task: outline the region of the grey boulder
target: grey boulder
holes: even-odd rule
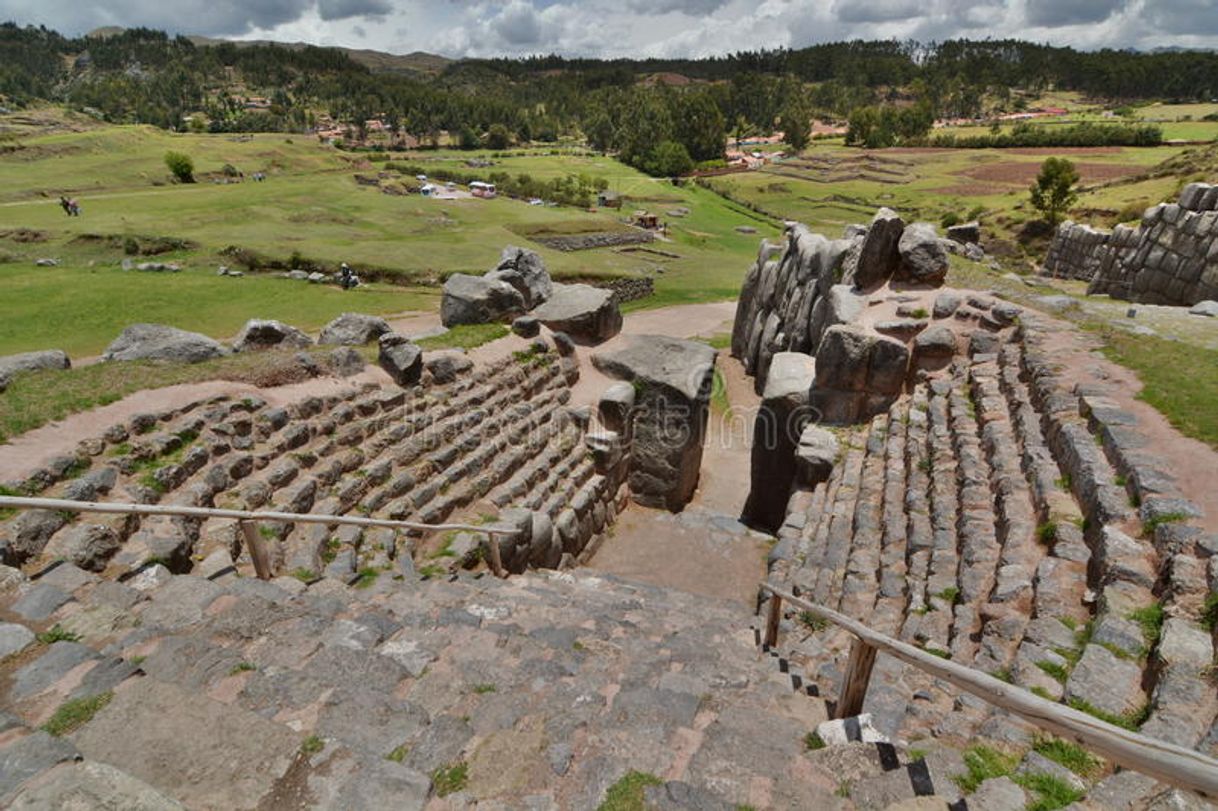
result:
[[[320,333],[319,344],[354,346],[367,344],[392,330],[383,318],[356,313],[347,312],[341,315],[325,326]]]
[[[945,279],[949,266],[948,255],[931,224],[918,222],[905,228],[898,245],[901,260],[900,277],[917,284],[940,285]]]
[[[393,379],[399,386],[406,387],[415,385],[420,382],[423,366],[423,354],[421,349],[403,336],[390,332],[379,339],[379,348],[378,363]]]
[[[12,377],[19,373],[46,370],[59,370],[71,368],[70,360],[66,354],[59,350],[48,350],[16,354],[0,358],[0,391],[4,390]]]
[[[498,266],[492,271],[486,274],[486,278],[506,282],[521,294],[526,309],[532,309],[548,299],[553,291],[553,282],[541,256],[533,251],[509,245],[503,250]]]
[[[520,337],[531,338],[538,336],[540,332],[540,323],[536,317],[528,315],[516,318],[512,323],[511,330]]]
[[[973,221],[951,226],[946,229],[946,237],[950,240],[963,245],[980,243],[980,226],[978,222]]]
[[[509,321],[521,315],[526,311],[525,300],[520,291],[507,282],[487,276],[481,277],[458,273],[451,276],[444,282],[441,304],[441,320],[445,327],[467,324],[495,323]]]
[[[448,351],[428,355],[423,365],[431,375],[434,382],[440,384],[451,383],[473,368],[473,362],[461,352],[455,351]]]
[[[864,289],[882,283],[891,277],[899,267],[901,258],[898,248],[905,225],[903,220],[893,209],[881,208],[876,214],[864,237],[853,281],[855,286]]]
[[[234,352],[241,352],[277,348],[306,348],[313,345],[313,340],[300,330],[276,320],[251,319],[244,326],[233,343]]]
[[[1193,305],[1189,310],[1189,314],[1194,315],[1213,317],[1218,317],[1218,301],[1206,300]]]
[[[103,360],[112,361],[156,360],[183,363],[195,363],[228,355],[228,350],[218,342],[202,334],[190,332],[164,325],[150,324],[135,324],[125,329],[107,348],[103,354]]]
[[[533,311],[533,315],[552,331],[566,333],[575,338],[591,342],[600,342],[608,339],[619,333],[622,327],[622,316],[612,291],[583,284],[566,285],[557,283],[549,300]]]

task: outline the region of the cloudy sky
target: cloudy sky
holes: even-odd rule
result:
[[[270,39],[383,50],[398,53],[422,50],[454,57],[548,53],[596,56],[700,56],[755,48],[794,47],[849,38],[913,38],[925,41],[960,36],[975,38],[1011,36],[1079,47],[1218,47],[1218,0],[94,0],[0,0],[0,20],[42,24],[75,35],[103,25],[142,26],[220,37]]]

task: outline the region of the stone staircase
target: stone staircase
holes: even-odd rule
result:
[[[142,414],[83,442],[75,455],[52,460],[26,481],[7,484],[10,492],[58,498],[377,517],[433,524],[447,521],[490,522],[507,506],[543,510],[557,522],[573,501],[583,508],[615,497],[604,477],[595,478],[584,442],[588,414],[568,406],[571,388],[554,352],[543,342],[527,351],[469,371],[453,379],[407,390],[366,385],[324,397],[305,397],[281,409],[257,399],[200,401],[168,413]],[[116,516],[75,518],[47,510],[8,515],[0,525],[0,558],[5,564],[37,569],[60,557],[113,579],[131,573],[150,561],[161,562],[177,574],[200,570],[207,575],[232,563],[253,571],[235,520]],[[477,539],[444,537],[402,538],[392,530],[264,522],[258,531],[270,544],[276,572],[350,579],[365,570],[414,572],[413,565],[444,568],[477,562]],[[578,549],[606,526],[604,515],[579,527]],[[529,551],[505,548],[505,562],[523,571]]]
[[[0,802],[19,808],[53,806],[71,796],[128,808],[235,808],[468,808],[595,808],[615,783],[634,770],[661,779],[654,792],[685,799],[683,807],[849,808],[835,793],[840,783],[822,754],[808,751],[804,737],[826,718],[821,703],[791,690],[784,674],[760,663],[749,612],[738,606],[611,578],[566,573],[530,574],[505,580],[471,575],[429,580],[383,577],[360,589],[325,579],[308,586],[288,576],[264,583],[229,570],[210,578],[174,574],[155,563],[121,584],[62,562],[24,584],[15,576],[0,600],[0,616],[20,619],[13,607],[42,586],[53,586],[69,596],[45,621],[0,625],[6,657],[0,663]]]
[[[924,377],[909,394],[867,425],[839,432],[841,455],[828,482],[793,493],[778,544],[790,557],[772,562],[771,577],[777,584],[922,648],[1096,715],[1177,744],[1218,755],[1218,691],[1214,684],[1214,632],[1203,625],[1203,603],[1218,585],[1214,538],[1188,522],[1199,513],[1177,490],[1167,462],[1150,454],[1132,416],[1098,391],[1073,388],[1043,349],[1047,329],[1029,312],[1010,342],[997,343],[984,335],[942,372]],[[880,657],[865,707],[882,733],[912,743],[932,739],[964,745],[985,738],[1027,747],[1035,739],[1034,729],[915,670]],[[819,695],[839,694],[850,638],[842,631],[788,615],[779,654]]]

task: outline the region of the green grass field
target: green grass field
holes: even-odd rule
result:
[[[96,354],[129,322],[167,323],[225,339],[250,317],[271,317],[313,329],[349,308],[379,314],[438,308],[438,282],[452,272],[481,273],[494,265],[504,245],[520,244],[540,251],[555,277],[577,278],[656,274],[658,294],[641,307],[733,297],[761,238],[779,233],[774,224],[693,185],[679,187],[643,175],[611,159],[570,151],[552,156],[547,149],[495,160],[495,170],[546,177],[580,173],[603,178],[626,198],[623,211],[534,206],[515,200],[438,200],[386,194],[355,182],[354,174],[374,175],[381,167],[305,137],[171,134],[148,127],[103,127],[16,138],[17,148],[0,154],[0,242],[0,281],[5,287],[5,316],[0,322],[0,354],[56,346],[74,354]],[[636,208],[662,212],[678,206],[691,210],[687,218],[670,218],[669,241],[658,246],[675,258],[608,249],[560,253],[530,242],[529,235],[621,230],[620,219]],[[331,268],[344,261],[382,281],[352,294],[253,273],[239,280],[215,276],[216,266],[235,262],[221,253],[231,245],[283,263],[296,256]],[[122,242],[127,236],[184,238],[199,247],[152,258],[184,264],[180,274],[122,272]],[[443,151],[394,154],[394,160],[458,168],[473,156],[490,159],[490,154]],[[172,184],[162,158],[168,148],[193,156],[198,184]],[[246,173],[268,172],[267,182],[220,184],[207,181],[227,163]],[[79,198],[83,216],[68,219],[56,203],[61,192]],[[36,268],[33,261],[44,256],[61,260],[58,268]],[[29,242],[15,229],[41,231],[46,241]],[[81,240],[88,235],[118,238],[116,242]],[[759,234],[737,233],[740,224],[756,227]]]

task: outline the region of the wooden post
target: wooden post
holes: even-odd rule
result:
[[[777,646],[778,640],[779,627],[782,615],[782,599],[779,595],[771,593],[764,640],[764,645],[768,648],[772,649]]]
[[[270,580],[272,576],[271,565],[267,550],[259,533],[257,525],[251,521],[239,521],[239,525],[243,533],[245,540],[257,577],[262,580]]]
[[[876,655],[876,649],[861,639],[855,638],[852,643],[842,692],[836,708],[835,717],[841,719],[852,717],[861,713],[868,688],[870,678]]]
[[[489,560],[489,564],[493,574],[499,578],[504,578],[508,575],[503,568],[497,536],[493,533],[488,533]]]

